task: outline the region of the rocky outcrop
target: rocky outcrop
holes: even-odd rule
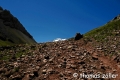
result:
[[[120,14],[117,16],[112,20],[120,20]]]
[[[0,40],[5,41],[7,41],[11,43],[36,43],[32,36],[30,35],[24,27],[19,21],[19,20],[10,13],[10,11],[9,11],[5,9],[5,11],[1,6],[0,9]]]
[[[84,37],[82,36],[84,35],[79,34],[81,33],[76,33],[74,40],[78,40]]]

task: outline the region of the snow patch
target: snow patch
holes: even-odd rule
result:
[[[67,39],[57,38],[54,40],[52,41],[54,42],[61,41],[65,41]]]

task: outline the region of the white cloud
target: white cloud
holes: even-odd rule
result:
[[[67,39],[56,38],[56,39],[52,41],[54,42],[61,41],[65,41]]]

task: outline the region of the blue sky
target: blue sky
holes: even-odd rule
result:
[[[120,0],[0,0],[0,6],[1,6],[5,9],[10,10],[10,11],[14,16],[18,18],[18,19],[23,25],[26,29],[33,37],[37,42],[42,42],[51,41],[55,39],[56,38],[68,38],[73,37],[76,33],[77,32],[81,32],[79,33],[83,34],[95,28],[103,25],[112,19],[119,14],[120,14]]]

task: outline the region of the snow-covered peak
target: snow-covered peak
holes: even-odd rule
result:
[[[65,41],[67,39],[57,38],[54,40],[52,41],[54,42],[61,41]]]

